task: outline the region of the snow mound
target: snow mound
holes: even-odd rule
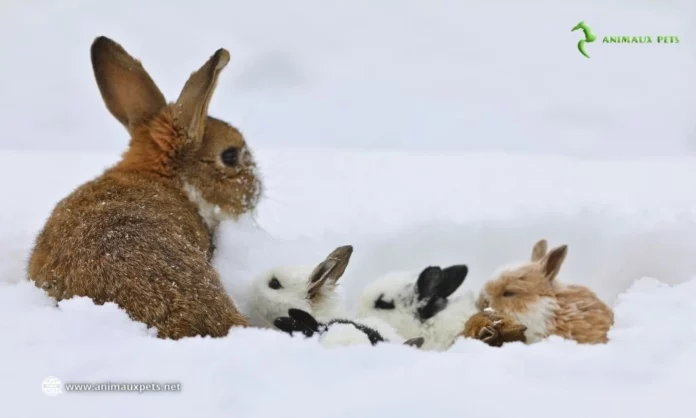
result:
[[[617,299],[615,326],[610,333],[611,342],[604,346],[584,346],[555,337],[531,346],[515,343],[496,349],[474,340],[460,340],[446,353],[421,352],[398,344],[324,349],[314,339],[292,338],[280,332],[255,329],[235,330],[222,339],[190,338],[176,342],[157,339],[112,304],[97,307],[84,297],[60,302],[57,307],[30,283],[23,282],[0,287],[0,329],[13,338],[3,340],[0,349],[3,377],[0,390],[5,396],[2,409],[10,416],[80,416],[121,417],[136,410],[139,416],[165,416],[248,417],[289,416],[316,417],[451,416],[472,415],[503,416],[515,411],[534,411],[536,417],[556,417],[560,410],[566,417],[630,417],[681,416],[689,409],[695,363],[696,329],[692,325],[696,315],[696,278],[673,287],[650,278],[642,278]],[[66,383],[103,383],[181,383],[181,392],[110,393],[66,392]],[[63,384],[63,394],[49,398],[40,391],[45,377],[56,376]]]
[[[339,245],[352,244],[355,250],[340,286],[350,308],[366,284],[389,271],[418,270],[429,264],[467,263],[471,269],[462,289],[476,290],[499,265],[528,257],[535,240],[545,236],[551,245],[567,243],[570,249],[562,274],[563,281],[588,284],[616,309],[616,322],[609,345],[593,347],[553,338],[530,347],[515,343],[496,350],[477,341],[460,341],[446,353],[428,353],[397,345],[326,350],[314,340],[295,339],[274,330],[236,329],[223,339],[191,338],[178,341],[160,341],[142,324],[133,322],[114,303],[96,307],[88,298],[77,298],[56,303],[23,277],[30,243],[56,201],[115,159],[114,155],[0,153],[0,167],[8,173],[24,170],[23,181],[6,185],[11,196],[0,211],[4,234],[0,239],[0,330],[0,372],[7,377],[0,384],[3,401],[0,412],[8,416],[98,416],[102,417],[145,416],[267,417],[276,415],[309,417],[458,416],[478,413],[494,416],[532,410],[535,416],[606,417],[681,417],[689,405],[694,371],[696,278],[694,204],[696,197],[688,179],[696,177],[696,166],[691,159],[599,163],[568,159],[474,155],[451,156],[274,150],[259,150],[258,155],[274,196],[265,200],[255,217],[221,224],[214,264],[241,310],[247,310],[246,285],[261,271],[280,264],[314,264]],[[181,393],[67,393],[67,383],[181,383]],[[427,167],[434,179],[454,176],[467,181],[431,183],[427,199],[413,190],[421,176],[412,166]],[[559,201],[545,185],[534,184],[538,172],[555,172],[555,180],[574,187]],[[51,398],[42,392],[42,381],[51,375],[63,382],[64,393]],[[45,177],[31,174],[36,163],[48,171],[70,166],[46,188]],[[482,178],[474,174],[488,166],[504,166],[508,172]],[[364,169],[346,176],[340,163]],[[386,165],[371,164],[372,159],[388,161]],[[309,166],[323,175],[310,175]],[[660,171],[660,182],[651,178]]]

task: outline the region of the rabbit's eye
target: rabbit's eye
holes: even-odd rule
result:
[[[511,291],[505,291],[502,296],[505,297],[510,297],[515,296],[515,292]]]
[[[234,147],[230,147],[221,153],[221,160],[225,166],[232,167],[236,165],[238,161],[238,156],[239,152],[238,148]]]
[[[282,286],[277,278],[274,277],[269,281],[268,286],[272,289],[277,290],[282,288]]]
[[[395,305],[393,301],[389,302],[388,302],[383,299],[383,295],[380,295],[380,296],[375,302],[374,306],[376,309],[389,310],[395,309]]]

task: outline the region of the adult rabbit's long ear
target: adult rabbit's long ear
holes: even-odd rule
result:
[[[158,113],[166,106],[165,98],[140,62],[127,53],[123,47],[114,41],[104,36],[100,36],[94,40],[91,46],[91,60],[95,78],[101,95],[108,110],[118,121],[130,131],[135,126]]]
[[[182,125],[187,131],[189,140],[199,143],[201,143],[205,129],[209,104],[216,86],[220,73],[226,66],[230,59],[230,55],[228,51],[221,48],[214,53],[206,62],[206,63],[191,75],[185,84],[176,102],[177,118]]]

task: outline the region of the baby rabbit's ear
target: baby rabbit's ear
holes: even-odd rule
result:
[[[129,130],[140,123],[160,112],[166,105],[166,100],[154,82],[138,60],[129,55],[121,45],[106,37],[100,36],[94,40],[91,46],[91,59],[94,75],[104,102],[110,113],[123,125]]]
[[[184,86],[177,100],[176,105],[178,112],[177,116],[179,120],[187,130],[189,138],[197,143],[201,141],[204,133],[206,122],[209,104],[216,86],[219,75],[228,63],[230,59],[229,51],[223,49],[218,49],[208,60],[202,67],[191,75]]]
[[[463,282],[468,272],[468,267],[465,265],[454,265],[443,270],[439,267],[435,266],[428,267],[421,272],[416,283],[417,287],[419,300],[430,299],[444,299],[453,294]]]
[[[444,279],[448,282],[452,290],[447,296],[457,290],[465,280],[465,279],[468,274],[468,265],[453,265],[442,270],[443,271]]]
[[[568,248],[566,244],[561,246],[553,249],[547,254],[544,257],[541,261],[543,265],[545,277],[550,281],[554,279],[558,274],[560,270],[561,266],[565,259],[567,254]]]
[[[540,240],[534,245],[531,256],[531,261],[539,261],[546,255],[547,249],[547,241],[543,239],[541,240]]]
[[[309,277],[309,287],[308,292],[310,299],[316,298],[319,294],[321,289],[327,282],[334,286],[344,273],[346,269],[353,251],[353,247],[349,245],[339,247],[329,254],[325,260],[315,267]]]
[[[417,348],[421,348],[424,343],[424,338],[422,337],[418,337],[416,338],[412,338],[404,342],[403,344],[408,346],[412,346]]]

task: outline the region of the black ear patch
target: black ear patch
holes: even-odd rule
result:
[[[429,299],[436,295],[437,291],[437,287],[439,283],[442,283],[444,277],[441,268],[437,266],[429,266],[422,271],[419,276],[416,283],[417,291],[419,300]]]
[[[426,304],[422,306],[417,309],[417,314],[421,321],[424,321],[431,318],[446,308],[448,304],[448,300],[445,298],[441,298],[435,297],[428,300]]]
[[[446,298],[456,291],[464,281],[468,273],[468,267],[465,265],[455,265],[442,269],[436,266],[430,266],[423,270],[419,276],[417,282],[418,300],[430,299],[435,297],[442,298]]]
[[[421,320],[429,319],[442,310],[447,306],[448,302],[447,298],[459,288],[468,274],[468,267],[465,265],[454,265],[443,269],[436,266],[430,266],[423,270],[419,276],[416,284],[416,288],[418,295],[418,300],[426,303],[418,308],[418,314]]]
[[[445,280],[449,287],[446,290],[447,293],[445,297],[449,296],[453,293],[462,285],[465,280],[468,273],[468,265],[453,265],[442,270]]]

